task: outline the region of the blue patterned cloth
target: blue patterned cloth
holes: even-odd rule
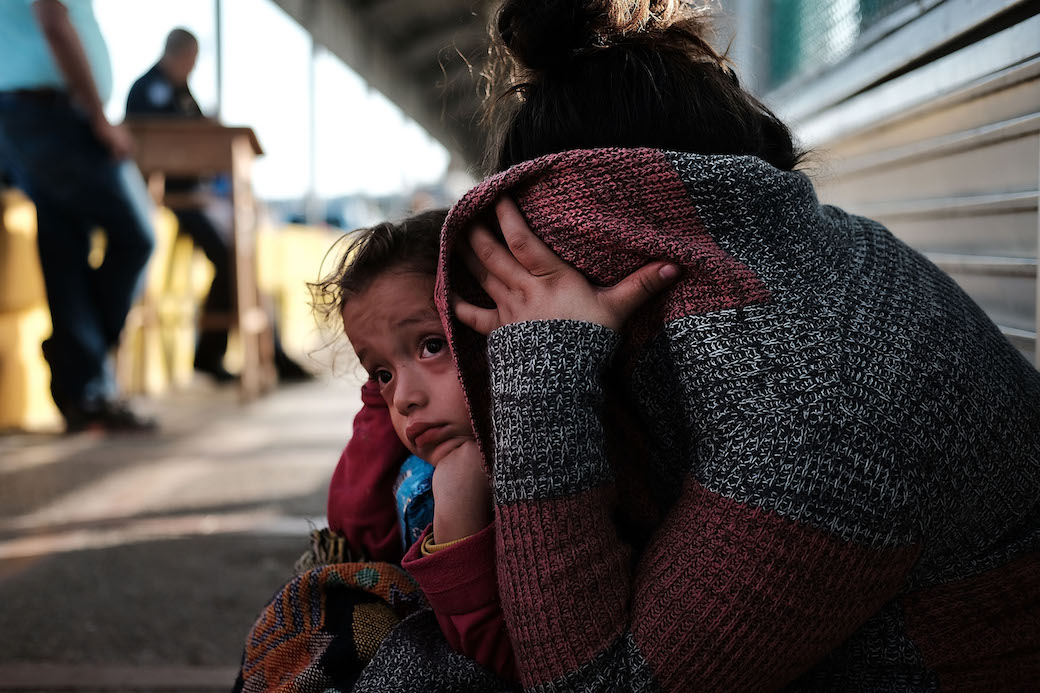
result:
[[[413,454],[404,461],[394,487],[398,518],[404,548],[406,552],[420,537],[425,528],[433,521],[434,502],[432,488],[433,466]]]

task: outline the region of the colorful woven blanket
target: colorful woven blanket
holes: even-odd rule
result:
[[[233,693],[386,693],[390,691],[420,691],[424,693],[450,693],[454,691],[508,692],[517,690],[467,658],[451,650],[434,616],[411,578],[395,564],[363,562],[330,565],[308,570],[285,585],[264,608],[249,634]]]
[[[255,693],[277,691],[284,693],[324,693],[331,690],[350,691],[384,639],[403,618],[415,612],[425,603],[415,584],[405,572],[393,564],[361,562],[335,564],[312,569],[296,577],[283,587],[264,608],[247,639],[239,676],[234,689],[238,693]]]

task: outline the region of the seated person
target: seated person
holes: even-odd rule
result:
[[[214,327],[206,325],[206,316],[226,316],[232,309],[230,203],[222,189],[227,187],[227,180],[201,181],[197,178],[167,178],[166,191],[191,199],[188,203],[175,203],[170,205],[178,221],[179,229],[190,237],[203,251],[214,267],[214,277],[203,308],[203,326],[197,344],[194,364],[196,370],[208,374],[220,383],[232,380],[236,377],[223,367],[223,358],[227,347],[228,331],[227,326]],[[196,37],[185,29],[176,28],[168,35],[163,54],[159,62],[133,84],[128,96],[126,114],[128,118],[154,117],[159,116],[200,119],[204,116],[188,86],[188,79],[195,66],[199,46]],[[276,327],[275,350],[275,365],[280,379],[291,381],[309,379],[311,375],[287,356],[281,346]]]

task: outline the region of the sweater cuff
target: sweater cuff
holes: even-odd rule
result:
[[[444,545],[429,555],[422,555],[422,546],[432,534],[432,525],[427,528],[420,539],[409,550],[402,561],[402,567],[409,572],[419,585],[433,609],[438,613],[450,615],[470,613],[489,604],[499,602],[495,564],[495,525],[493,521],[488,527],[469,537]]]
[[[621,340],[618,334],[603,325],[571,320],[517,322],[492,331],[487,343],[493,425],[495,434],[495,455],[492,481],[497,504],[574,495],[607,482],[613,477],[604,451],[602,375]]]
[[[425,534],[425,538],[420,542],[421,556],[428,556],[460,543],[469,539],[475,535],[471,535],[440,544],[434,542],[433,532]]]

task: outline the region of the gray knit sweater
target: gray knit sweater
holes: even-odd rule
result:
[[[542,691],[1037,690],[1040,682],[1040,376],[952,280],[878,224],[819,204],[806,176],[776,170],[755,157],[702,156],[645,149],[564,152],[523,164],[480,184],[454,207],[444,228],[439,299],[494,485],[500,596],[526,689]],[[508,325],[485,339],[452,322],[447,299],[452,291],[479,301],[479,291],[451,252],[460,233],[505,192],[515,197],[532,227],[556,252],[596,282],[610,285],[653,258],[665,258],[683,267],[681,283],[639,314],[621,335],[585,322],[551,321]],[[405,624],[379,651],[360,690],[493,690],[497,684],[437,648],[417,648]]]

